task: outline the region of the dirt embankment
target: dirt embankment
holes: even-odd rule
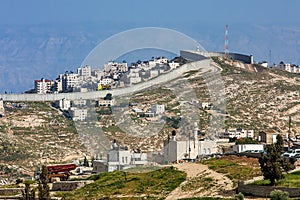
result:
[[[234,195],[234,190],[232,181],[228,178],[222,174],[221,174],[209,169],[206,165],[195,163],[185,163],[181,164],[177,164],[173,166],[187,173],[187,180],[181,183],[179,187],[178,187],[169,194],[166,200],[171,200],[183,198],[198,197],[206,196],[217,197],[231,196]]]

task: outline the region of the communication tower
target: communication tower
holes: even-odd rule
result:
[[[225,42],[224,51],[224,55],[227,59],[229,57],[229,53],[228,42],[228,25],[226,25],[225,32]]]

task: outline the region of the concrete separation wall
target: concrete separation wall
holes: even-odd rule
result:
[[[83,187],[88,184],[95,182],[91,180],[86,180],[88,181],[70,181],[54,182],[52,185],[52,190],[55,191],[70,191]]]
[[[300,197],[300,188],[291,188],[272,186],[264,186],[250,185],[246,185],[242,182],[239,182],[238,187],[238,193],[240,192],[244,194],[245,195],[261,197],[269,197],[271,192],[272,191],[276,189],[279,190],[285,191],[289,193],[289,197],[295,198],[296,197]]]
[[[206,72],[210,70],[215,69],[215,67],[210,65],[210,60],[206,58],[200,61],[186,64],[179,67],[175,69],[168,73],[163,74],[155,78],[148,81],[144,82],[124,88],[120,88],[109,90],[98,91],[88,92],[61,93],[55,94],[0,94],[0,98],[4,101],[53,101],[59,100],[64,98],[69,100],[82,99],[97,99],[105,97],[107,93],[111,93],[114,96],[119,96],[126,95],[143,90],[152,86],[161,84],[175,79],[179,77],[186,72],[193,70],[197,70],[201,69],[201,72]]]
[[[194,61],[206,58],[215,57],[224,57],[225,53],[223,52],[209,52],[199,51],[185,50],[181,50],[179,55],[186,59],[192,61]],[[252,55],[248,55],[236,53],[229,53],[229,57],[234,60],[240,61],[246,64],[253,64],[253,57]]]

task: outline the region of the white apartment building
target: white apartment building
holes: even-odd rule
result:
[[[101,79],[101,77],[102,77],[106,74],[100,69],[96,69],[92,71],[92,76],[96,77],[97,79]]]
[[[87,103],[88,102],[84,99],[77,99],[72,101],[72,106],[85,106]]]
[[[108,172],[111,172],[117,170],[121,170],[125,168],[128,168],[140,165],[144,165],[148,164],[147,155],[146,153],[142,153],[141,151],[137,150],[133,152],[132,152],[127,148],[129,147],[124,147],[117,145],[115,141],[114,143],[109,151],[108,150],[107,157],[107,164]]]
[[[0,102],[0,117],[1,117],[5,116],[5,112],[3,100],[1,97]]]
[[[54,82],[54,89],[53,87],[54,92],[59,93],[57,92],[62,92],[63,90],[63,88],[62,77],[57,78]],[[61,76],[63,75],[58,75]]]
[[[135,152],[132,155],[132,164],[135,165],[147,165],[148,163],[147,157],[147,153],[143,153],[139,151]]]
[[[115,100],[113,99],[98,99],[100,100],[96,101],[98,107],[106,107],[113,106],[115,102]]]
[[[254,130],[237,129],[227,129],[229,130],[225,130],[224,136],[227,136],[229,138],[235,138],[239,139],[244,138],[254,138]]]
[[[151,70],[150,73],[150,78],[153,78],[158,76],[159,74],[158,70]]]
[[[106,64],[104,64],[104,71],[107,72],[121,72],[121,73],[129,71],[128,70],[128,66],[126,62],[119,63],[117,62],[109,62]]]
[[[176,162],[183,159],[196,159],[196,158],[198,155],[198,140],[196,141],[192,140],[190,141],[186,140],[182,141],[178,141],[175,139],[173,139],[165,144],[164,149],[164,160],[165,164],[172,162]],[[195,146],[194,143],[197,143]]]
[[[69,100],[64,98],[62,99],[57,101],[56,103],[59,108],[63,110],[69,110],[67,109],[71,108],[71,100]]]
[[[163,114],[165,111],[165,105],[161,105],[157,104],[156,105],[152,105],[151,109],[151,113],[152,112],[156,115]]]
[[[34,83],[34,88],[36,93],[39,94],[44,94],[49,93],[51,92],[51,88],[52,82],[50,80],[42,78],[41,80],[35,80]]]
[[[282,62],[280,62],[276,67],[283,70],[290,72],[291,72],[291,64]]]
[[[279,69],[287,71],[291,73],[300,73],[300,66],[295,65],[287,63],[281,62],[277,65],[276,64],[276,68],[280,68]]]
[[[113,83],[113,79],[109,78],[104,78],[100,80],[98,84],[99,85],[111,85],[109,84]]]
[[[68,74],[64,74],[62,77],[62,85],[63,91],[67,91],[72,90],[79,85],[79,78],[78,74],[70,73]]]
[[[168,59],[164,57],[156,57],[156,58],[149,61],[149,67],[152,68],[156,66],[157,65],[168,64]]]
[[[300,73],[300,66],[292,65],[291,68],[291,72],[294,73]]]
[[[77,74],[80,76],[90,77],[92,73],[91,66],[87,65],[81,68],[78,68],[77,70]]]
[[[128,148],[126,147],[121,147],[115,143],[112,145],[112,149],[110,150],[109,151],[107,155],[108,168],[108,172],[111,172],[116,170],[120,170],[127,166],[131,165],[131,154]]]
[[[170,66],[171,70],[173,69],[177,69],[175,68],[179,67],[179,63],[173,61],[167,64]]]
[[[86,119],[87,115],[87,109],[81,109],[74,107],[70,107],[68,111],[71,117],[74,121],[84,121]]]

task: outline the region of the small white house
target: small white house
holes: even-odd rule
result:
[[[71,100],[69,100],[64,98],[62,99],[57,101],[56,104],[60,109],[64,110],[68,110],[71,106]]]
[[[86,119],[87,115],[87,109],[81,109],[74,107],[70,107],[68,111],[71,117],[74,121],[84,121]]]
[[[173,61],[167,64],[169,65],[171,69],[174,69],[178,67],[179,65],[179,63]]]
[[[164,105],[154,104],[156,105],[152,105],[151,109],[151,113],[152,112],[157,115],[159,114],[163,114],[165,111],[165,106]]]
[[[239,153],[247,151],[252,152],[263,152],[264,150],[264,145],[262,144],[237,144],[239,145],[234,145],[233,147],[233,151]]]
[[[98,173],[109,171],[108,170],[107,162],[103,160],[94,160],[93,163],[93,172]]]
[[[0,100],[0,117],[5,116],[5,111],[2,97]]]
[[[203,140],[205,141],[199,141],[199,146],[198,155],[209,155],[213,154],[218,153],[218,151],[217,146],[215,141],[207,140]]]

